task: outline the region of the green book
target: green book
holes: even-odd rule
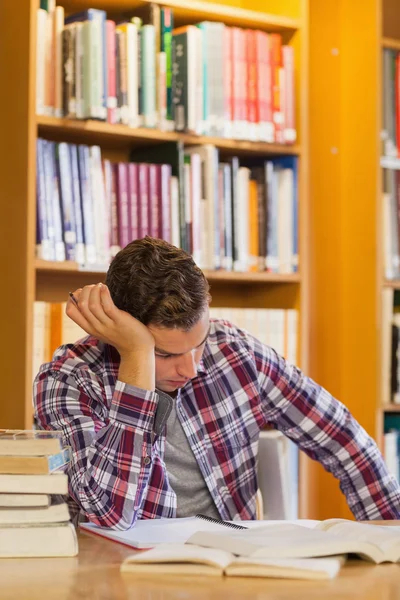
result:
[[[171,124],[171,129],[174,129],[174,121],[172,95],[172,33],[174,22],[173,11],[169,8],[161,8],[161,52],[166,52],[166,83],[167,91],[166,89],[167,101],[167,119]]]

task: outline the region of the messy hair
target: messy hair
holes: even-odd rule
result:
[[[203,273],[188,253],[162,240],[146,236],[142,239],[133,241],[117,254],[110,265],[106,278],[106,282],[114,302],[118,308],[127,312],[146,325],[151,324],[168,328],[175,328],[188,331],[199,321],[210,301],[209,285]]]

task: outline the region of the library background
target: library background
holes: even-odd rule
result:
[[[103,280],[107,266],[118,250],[134,239],[149,235],[166,239],[190,252],[211,283],[213,316],[231,319],[270,345],[341,400],[379,444],[391,470],[398,476],[398,433],[400,429],[400,17],[397,0],[225,0],[210,2],[205,0],[60,0],[28,0],[0,4],[0,108],[3,119],[0,147],[1,207],[0,234],[2,341],[2,375],[1,428],[32,428],[32,379],[60,344],[80,338],[83,332],[65,316],[64,306],[70,290]],[[337,482],[306,457],[289,448],[284,450],[291,516],[318,518],[350,516]]]

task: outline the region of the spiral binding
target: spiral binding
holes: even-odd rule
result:
[[[210,522],[225,526],[236,530],[243,530],[248,529],[247,527],[233,523],[207,516],[208,515],[197,514],[196,517],[197,518]]]

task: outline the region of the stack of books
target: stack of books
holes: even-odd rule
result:
[[[77,539],[74,527],[70,522],[68,507],[62,496],[67,494],[68,483],[67,476],[63,471],[69,460],[70,454],[69,447],[64,447],[60,432],[0,430],[0,557],[60,557],[75,556],[78,551]]]

